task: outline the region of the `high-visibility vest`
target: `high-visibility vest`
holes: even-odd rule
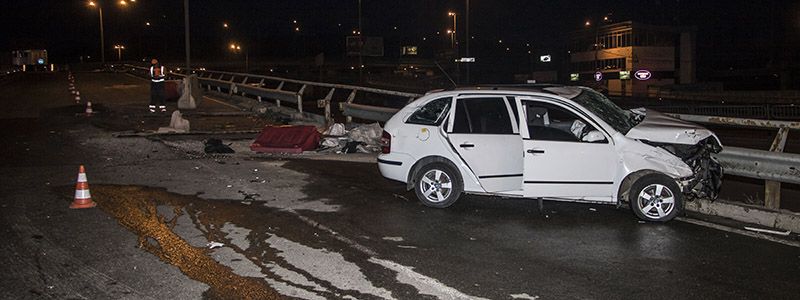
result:
[[[165,79],[165,67],[161,66],[157,68],[154,67],[156,66],[151,66],[150,70],[151,80],[153,82],[163,82]]]

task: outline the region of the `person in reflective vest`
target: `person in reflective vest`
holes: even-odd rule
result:
[[[157,59],[152,59],[151,62],[150,72],[151,80],[151,99],[149,107],[149,111],[152,113],[156,113],[156,105],[158,105],[158,109],[162,112],[166,112],[165,99],[165,67],[160,64]]]

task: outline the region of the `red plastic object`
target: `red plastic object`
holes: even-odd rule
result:
[[[266,126],[255,140],[250,147],[252,151],[264,153],[299,153],[316,149],[319,143],[321,136],[316,127],[312,126]]]

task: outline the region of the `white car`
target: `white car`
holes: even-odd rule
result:
[[[379,170],[384,177],[406,183],[424,205],[440,208],[451,206],[463,193],[487,195],[622,205],[627,202],[638,217],[647,221],[669,221],[682,210],[685,196],[716,199],[721,184],[722,170],[719,164],[711,155],[722,150],[720,140],[708,129],[647,109],[623,110],[599,93],[583,87],[545,85],[518,87],[478,87],[432,92],[412,102],[398,112],[386,123],[382,138],[382,153],[378,159]]]

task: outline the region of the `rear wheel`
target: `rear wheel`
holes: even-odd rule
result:
[[[683,194],[674,179],[662,174],[649,174],[640,178],[633,184],[629,193],[630,205],[635,215],[642,220],[656,222],[665,222],[671,220],[677,216],[683,208]]]
[[[417,197],[424,205],[437,208],[444,208],[453,204],[461,195],[463,191],[463,185],[460,174],[450,165],[443,163],[432,163],[423,167],[417,172],[415,180],[415,193]]]

